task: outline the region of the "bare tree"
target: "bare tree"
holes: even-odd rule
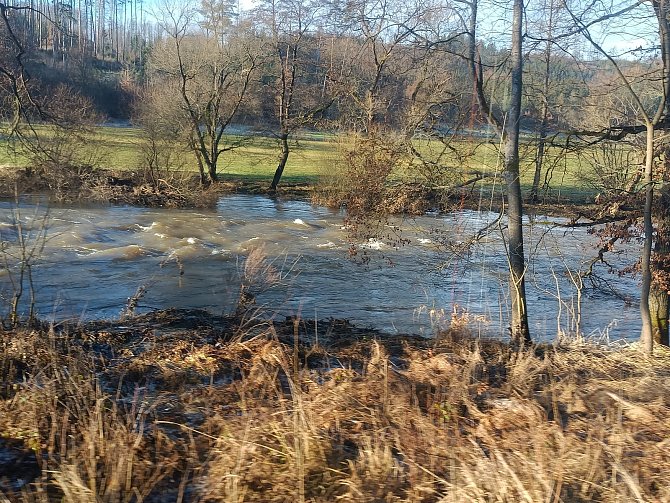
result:
[[[668,5],[666,0],[652,0],[651,4],[656,22],[660,52],[660,66],[650,71],[644,78],[645,86],[641,89],[636,75],[627,74],[622,62],[614,57],[597,39],[592,33],[592,26],[598,23],[621,17],[639,8],[641,3],[632,3],[620,5],[618,9],[606,12],[590,22],[585,20],[583,16],[570,12],[576,27],[594,49],[608,61],[627,91],[633,109],[642,124],[625,124],[615,127],[621,136],[645,132],[644,162],[642,173],[642,180],[644,192],[643,227],[644,242],[640,262],[640,271],[642,279],[640,306],[642,326],[640,338],[645,352],[652,353],[655,339],[659,340],[668,338],[660,335],[661,327],[657,324],[658,316],[652,317],[650,305],[652,288],[652,253],[654,237],[653,211],[654,207],[655,163],[659,149],[657,131],[667,129],[668,115],[670,104],[670,22],[668,18]],[[657,99],[650,102],[644,99],[645,88],[653,82],[657,82]],[[662,322],[663,331],[667,333],[667,312]],[[662,292],[656,289],[657,294]]]
[[[512,309],[511,332],[513,340],[526,343],[531,341],[528,319],[528,311],[525,287],[526,266],[523,242],[523,228],[522,223],[523,213],[519,166],[519,145],[521,110],[523,62],[522,43],[523,0],[514,0],[513,15],[511,57],[511,66],[512,76],[510,93],[511,101],[506,123],[504,152],[505,156],[505,177],[507,185],[507,211],[509,230],[508,256],[510,271],[510,283],[512,298]]]
[[[324,41],[315,30],[323,13],[323,7],[321,3],[310,0],[266,0],[257,11],[261,19],[265,19],[270,32],[267,44],[273,70],[272,81],[268,86],[274,99],[275,116],[278,124],[277,136],[281,147],[281,151],[278,164],[269,189],[276,190],[285,169],[291,151],[290,136],[301,128],[314,124],[318,118],[335,100],[329,84],[329,65],[314,54],[322,50],[320,44]]]
[[[346,95],[349,108],[346,119],[353,130],[370,137],[380,134],[383,130],[390,130],[395,124],[394,117],[402,97],[402,78],[408,74],[417,58],[406,57],[425,22],[425,5],[418,1],[402,3],[389,0],[361,0],[347,4],[345,9],[337,13],[342,30],[340,39],[343,67],[339,80],[342,93]]]
[[[82,149],[84,136],[101,117],[94,109],[90,100],[82,96],[76,89],[63,85],[52,85],[31,77],[27,69],[28,51],[25,46],[29,43],[25,23],[28,16],[34,14],[34,9],[28,6],[22,7],[9,6],[0,3],[0,46],[4,49],[0,53],[0,100],[5,103],[0,120],[7,121],[7,135],[18,139],[18,145],[30,158],[27,174],[38,174],[53,180],[60,179],[70,167],[77,169],[83,165],[90,169],[91,159]],[[36,123],[41,123],[41,128],[34,127]]]
[[[551,78],[551,70],[553,51],[553,42],[552,38],[555,27],[556,5],[554,0],[545,0],[543,12],[546,22],[546,33],[547,39],[544,43],[545,45],[542,57],[543,71],[543,75],[541,87],[541,107],[539,133],[538,142],[536,152],[535,167],[532,185],[529,197],[530,201],[535,202],[538,200],[538,195],[545,155],[548,131],[550,112],[550,107],[549,98]]]
[[[197,159],[202,184],[217,181],[220,157],[225,152],[235,148],[237,144],[227,144],[224,134],[234,119],[250,88],[253,73],[257,67],[258,53],[249,38],[229,36],[223,41],[198,31],[196,22],[198,13],[195,9],[184,6],[165,4],[161,12],[160,24],[166,36],[165,40],[157,44],[152,53],[152,77],[154,81],[173,88],[176,94],[174,104],[183,114],[189,124],[189,145]]]
[[[509,284],[512,306],[510,329],[512,340],[517,344],[525,344],[531,341],[528,319],[528,310],[525,285],[526,265],[523,235],[523,204],[520,181],[519,160],[519,150],[521,107],[523,87],[523,43],[522,28],[524,8],[522,0],[514,0],[511,32],[510,65],[511,75],[509,95],[510,99],[509,108],[504,118],[498,117],[490,105],[485,90],[481,58],[477,54],[477,32],[478,0],[471,0],[470,4],[468,59],[476,93],[482,114],[502,133],[504,144],[504,175],[506,187],[508,227],[507,238],[507,256],[510,274]]]
[[[204,29],[207,36],[211,36],[224,43],[226,35],[231,31],[235,18],[240,14],[236,12],[237,2],[234,0],[201,0],[198,12],[201,17],[200,26]]]
[[[26,69],[25,62],[26,52],[25,45],[17,31],[17,25],[12,21],[16,18],[9,13],[20,14],[25,11],[30,11],[25,7],[16,7],[0,1],[0,98],[4,103],[2,109],[4,113],[1,119],[8,122],[10,133],[15,133],[21,121],[27,118],[27,109],[34,101],[29,90],[29,83],[30,77]]]
[[[453,80],[440,59],[442,55],[427,41],[432,19],[437,17],[439,8],[420,0],[402,3],[389,0],[361,1],[340,5],[331,16],[339,28],[339,34],[329,52],[335,61],[333,75],[339,95],[337,105],[340,127],[347,133],[344,143],[345,198],[349,215],[374,213],[383,219],[386,212],[407,209],[407,205],[395,204],[407,198],[392,196],[398,192],[389,187],[388,179],[392,172],[405,169],[409,172],[414,163],[430,176],[441,169],[441,152],[421,152],[414,146],[415,134],[426,136],[428,131],[432,134],[445,127],[446,103],[453,99],[451,84]],[[426,192],[428,187],[415,187]]]

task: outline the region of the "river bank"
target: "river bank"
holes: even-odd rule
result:
[[[669,501],[670,451],[670,356],[663,351],[648,359],[631,346],[608,347],[573,341],[551,346],[536,346],[516,353],[503,343],[472,337],[466,327],[453,326],[433,339],[382,336],[337,320],[319,321],[290,318],[254,325],[240,318],[214,316],[201,310],[167,310],[111,322],[59,325],[32,330],[4,331],[0,334],[0,432],[0,488],[9,501],[26,502],[48,497],[68,502],[140,500],[149,502],[196,501],[454,501]]]
[[[0,167],[0,199],[12,199],[18,195],[45,195],[54,202],[66,204],[117,204],[147,207],[182,208],[213,208],[220,197],[229,194],[264,195],[286,199],[302,200],[329,207],[347,206],[337,188],[313,182],[287,182],[280,184],[276,190],[270,190],[268,180],[222,174],[218,183],[203,187],[195,173],[183,174],[169,180],[159,179],[151,180],[144,174],[128,170],[90,169],[84,168],[59,170],[46,176],[9,166]],[[392,187],[380,205],[382,212],[388,214],[420,215],[428,211],[446,212],[465,209],[481,209],[482,203],[481,193],[470,188],[443,192],[427,189],[418,184],[408,183]],[[526,202],[525,208],[528,214],[562,217],[572,220],[597,218],[603,209],[589,196],[571,194],[548,196],[537,202]],[[502,192],[486,196],[486,209],[499,212],[503,207]]]
[[[262,238],[273,258],[280,255],[280,237],[300,250],[331,250],[322,263],[310,257],[292,292],[300,312],[329,286],[354,282],[338,215],[312,206],[237,195],[220,201],[216,211],[163,211],[119,207],[107,214],[58,207],[52,211],[54,237],[44,244],[52,255],[36,277],[49,279],[38,291],[66,290],[70,302],[79,294],[97,315],[103,310],[91,305],[109,294],[128,301],[139,282],[149,288],[142,302],[161,292],[204,306],[204,300],[217,302],[219,316],[203,310],[154,310],[134,317],[130,308],[118,321],[53,320],[30,329],[0,330],[0,491],[10,502],[61,501],[229,502],[340,501],[364,502],[561,501],[582,502],[669,501],[670,447],[670,356],[662,347],[648,359],[632,344],[602,345],[569,338],[516,351],[503,342],[479,337],[467,312],[457,312],[429,338],[376,332],[342,320],[284,317],[269,309],[267,316],[222,307],[225,292],[239,299],[239,277],[222,275],[225,263],[244,271],[234,254],[250,253]],[[398,274],[404,260],[394,256],[394,268],[366,271],[359,290],[382,321],[391,318],[385,285],[406,297],[409,281]],[[471,284],[496,304],[501,297],[483,288],[481,279],[464,280],[464,269],[456,266],[442,306],[471,297]],[[417,247],[404,252],[424,277],[435,246],[423,233],[411,237]],[[458,226],[478,228],[496,215],[443,219],[450,240]],[[492,249],[480,263],[504,272],[505,263],[493,264],[498,253]],[[570,236],[571,247],[589,236],[581,230]],[[261,276],[242,276],[242,285],[259,285],[244,278],[267,278],[268,268]],[[48,304],[52,310],[63,304],[58,293]],[[212,281],[198,296],[190,287]],[[545,240],[552,225],[537,223]],[[362,307],[346,293],[349,309]],[[539,278],[551,278],[547,267],[536,272]],[[597,296],[595,309],[602,312],[603,299]],[[388,254],[381,242],[367,243]],[[66,275],[58,280],[48,267]],[[88,282],[84,274],[103,274]]]

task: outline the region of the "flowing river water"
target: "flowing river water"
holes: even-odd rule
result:
[[[261,196],[235,195],[222,198],[215,210],[175,210],[128,207],[48,207],[38,202],[0,203],[0,235],[3,245],[0,279],[0,307],[5,316],[16,282],[20,251],[17,238],[19,221],[25,237],[24,250],[40,243],[38,230],[46,223],[46,239],[32,260],[37,313],[44,320],[117,318],[140,286],[146,288],[137,311],[171,307],[208,309],[216,313],[234,312],[245,257],[255,248],[262,247],[275,270],[282,274],[281,283],[257,294],[256,302],[265,315],[298,315],[319,320],[339,318],[392,333],[432,333],[436,327],[449,325],[453,311],[474,330],[494,336],[505,335],[509,310],[504,244],[497,226],[466,250],[463,245],[484,226],[497,220],[497,215],[486,211],[461,211],[445,215],[429,215],[397,223],[405,243],[397,247],[382,237],[359,243],[359,259],[364,251],[370,259],[364,266],[349,257],[350,242],[340,213],[299,201],[280,201]],[[597,253],[597,239],[583,228],[569,229],[559,226],[560,219],[537,218],[527,222],[528,283],[527,288],[532,336],[550,341],[560,332],[573,333],[578,325],[584,335],[602,335],[614,338],[636,338],[639,332],[638,279],[609,273],[604,265],[595,267],[597,287],[587,278],[579,296],[577,275]],[[629,264],[635,261],[638,250],[631,246],[610,258],[612,264]]]

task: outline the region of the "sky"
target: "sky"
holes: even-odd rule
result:
[[[615,18],[589,28],[595,40],[614,56],[634,59],[640,57],[639,48],[648,48],[657,44],[657,35],[654,31],[655,22],[651,22],[650,17],[654,15],[649,2],[639,2],[631,0],[606,0],[598,3],[589,2],[590,6],[598,5],[602,6],[603,11],[597,12],[592,8],[588,9],[582,8],[586,13],[585,18],[594,18],[604,13],[606,9],[617,10],[628,3],[637,3],[638,7],[624,18]],[[510,22],[505,12],[511,9],[501,9],[495,0],[481,0],[480,19],[478,29],[479,35],[485,42],[493,42],[500,46],[505,46]],[[540,20],[542,15],[537,13],[543,5],[553,0],[526,0],[527,17],[528,23],[527,28],[529,32],[535,30],[537,35],[537,28],[529,23],[536,23]],[[259,0],[237,0],[240,11],[249,11],[259,4]],[[575,13],[580,10],[578,3],[583,0],[572,0]],[[593,52],[587,43],[580,44],[587,53]],[[147,5],[155,4],[159,0],[148,0]],[[491,15],[491,9],[498,10],[499,15]]]

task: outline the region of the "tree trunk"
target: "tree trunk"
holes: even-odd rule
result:
[[[218,182],[218,177],[216,163],[211,163],[208,165],[208,169],[209,177],[211,182]]]
[[[547,134],[547,128],[546,111],[543,111],[543,117],[540,129],[540,133],[536,153],[535,168],[533,181],[529,197],[529,202],[538,202],[539,198],[539,187],[544,159]],[[547,105],[543,105],[544,110]]]
[[[530,192],[529,199],[532,202],[537,202],[539,198],[539,187],[544,160],[549,117],[549,105],[550,77],[552,54],[552,39],[554,7],[553,0],[549,8],[549,12],[547,40],[544,53],[544,76],[542,94],[542,115],[539,138],[536,152],[535,169],[532,187]]]
[[[290,153],[290,149],[288,139],[289,134],[285,132],[280,135],[281,147],[282,147],[280,159],[273,178],[270,188],[270,190],[275,191],[280,181]]]
[[[670,257],[670,192],[666,187],[668,175],[667,164],[662,173],[662,180],[663,188],[659,191],[655,205],[655,222],[656,239],[654,246],[655,262],[659,268],[657,272],[660,277],[652,278],[649,303],[654,344],[670,345],[669,315],[670,303],[670,296],[668,292],[668,279],[670,275],[667,264]],[[670,160],[667,156],[670,152],[666,148],[666,165]]]
[[[190,140],[190,147],[195,153],[198,165],[201,186],[207,186],[209,183],[205,170],[203,157],[200,151],[196,146],[196,141],[192,133]]]
[[[654,341],[652,323],[652,317],[650,308],[651,272],[651,255],[653,235],[652,213],[653,193],[653,161],[654,139],[654,126],[651,122],[647,121],[646,149],[645,166],[645,194],[644,217],[644,243],[640,266],[642,279],[641,292],[640,309],[642,325],[640,339],[645,353],[650,354],[653,352],[653,345]]]
[[[656,344],[670,346],[669,337],[669,297],[668,292],[654,283],[652,283],[649,299],[649,307],[651,314],[651,322],[653,341]]]
[[[526,268],[523,241],[523,233],[522,220],[523,213],[521,188],[519,174],[519,145],[522,87],[522,72],[523,68],[522,53],[522,32],[523,5],[522,0],[514,0],[514,10],[511,57],[512,69],[511,94],[511,104],[505,128],[504,162],[505,171],[504,175],[507,186],[508,215],[509,241],[508,257],[510,272],[510,292],[512,300],[511,327],[511,335],[513,342],[520,345],[531,342],[528,317],[525,288],[525,276]]]

